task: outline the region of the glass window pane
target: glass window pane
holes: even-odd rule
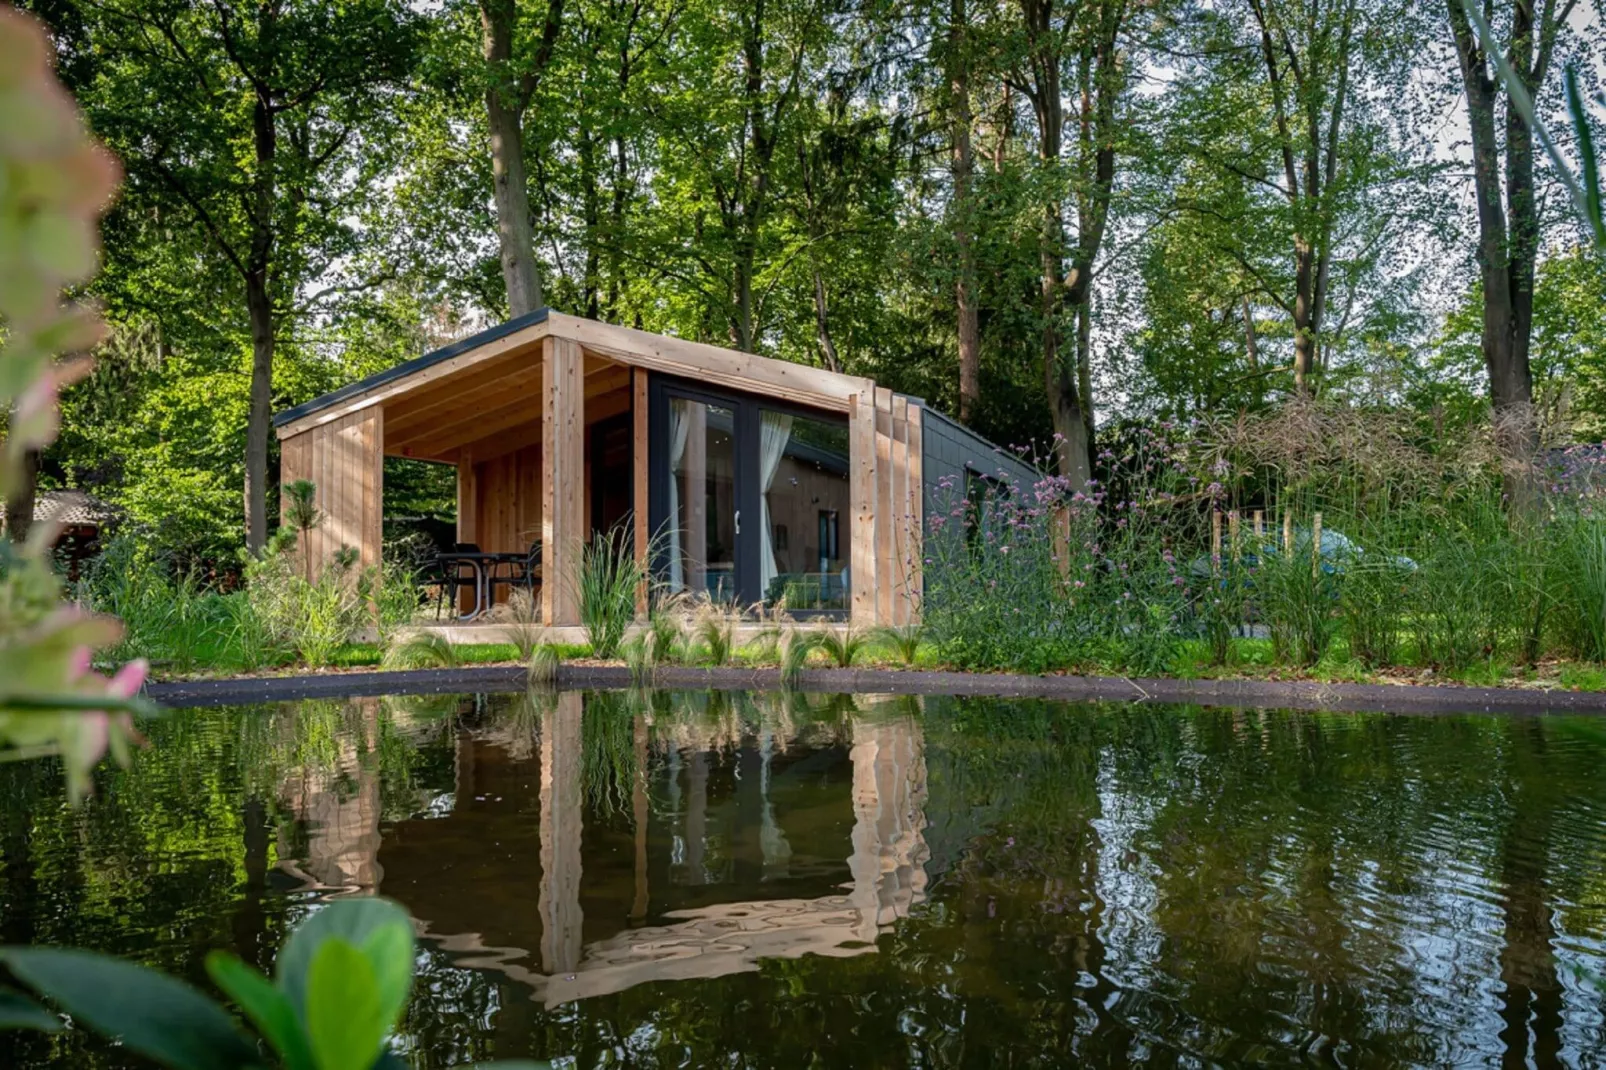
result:
[[[670,469],[668,550],[670,590],[705,595],[719,602],[737,599],[735,568],[734,412],[730,409],[681,398],[671,398],[669,424]]]
[[[764,512],[759,564],[762,596],[767,605],[783,601],[789,610],[847,610],[850,550],[850,519],[848,430],[846,424],[763,410],[760,425],[759,466]]]

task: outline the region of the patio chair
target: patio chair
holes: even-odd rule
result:
[[[435,617],[439,621],[442,607],[449,599],[454,608],[459,604],[458,594],[462,590],[475,591],[479,572],[473,563],[453,559],[453,554],[477,554],[481,552],[477,543],[457,542],[450,553],[437,555],[434,561],[435,581],[437,593]]]
[[[489,579],[492,603],[494,603],[496,589],[499,584],[509,587],[523,586],[533,599],[541,581],[542,542],[538,537],[530,543],[527,553],[523,559],[509,562],[512,568],[505,574],[495,570]]]

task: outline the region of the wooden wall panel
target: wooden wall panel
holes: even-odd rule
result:
[[[311,555],[313,576],[317,576],[343,546],[357,549],[361,568],[380,563],[382,548],[383,453],[383,409],[378,406],[359,410],[284,439],[281,449],[281,486],[299,479],[310,479],[317,487],[315,503],[325,519],[310,533],[301,552]]]
[[[850,404],[850,495],[853,513],[850,527],[852,578],[851,609],[853,622],[860,626],[886,625],[905,626],[918,621],[921,584],[923,464],[920,406],[878,387],[871,396],[856,395]]]
[[[851,504],[850,547],[851,620],[856,626],[867,627],[878,623],[876,596],[877,583],[876,526],[876,414],[873,393],[854,394],[849,400],[850,500]]]
[[[541,538],[541,447],[527,446],[488,460],[475,462],[475,483],[478,494],[477,532],[479,545],[487,552],[527,552],[531,542]]]
[[[549,625],[578,624],[578,605],[575,585],[577,561],[584,538],[584,442],[585,388],[581,347],[569,338],[547,338],[544,343],[543,408],[543,451],[546,475],[542,492],[543,573],[542,601],[544,622]]]
[[[925,527],[924,505],[923,440],[923,408],[917,404],[908,406],[907,419],[907,437],[908,467],[906,493],[906,549],[909,565],[905,592],[906,624],[918,624],[923,596],[923,543]]]

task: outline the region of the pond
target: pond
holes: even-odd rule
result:
[[[718,693],[591,693],[398,697],[180,711],[157,723],[131,769],[105,771],[86,806],[66,807],[57,770],[40,763],[0,767],[0,939],[84,946],[130,956],[203,981],[205,951],[228,946],[267,968],[288,927],[332,896],[386,894],[411,911],[420,935],[419,982],[398,1043],[419,1068],[529,1055],[579,1066],[781,1066],[1270,1065],[1596,1065],[1606,1047],[1606,723],[1586,718],[1321,714],[1013,700]],[[0,1066],[132,1066],[114,1049],[74,1033],[57,1040],[0,1034]]]

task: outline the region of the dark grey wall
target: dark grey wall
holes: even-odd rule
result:
[[[922,423],[924,504],[928,514],[934,502],[942,500],[941,482],[945,476],[954,476],[957,495],[964,493],[964,475],[967,470],[1029,490],[1043,475],[1015,454],[1000,448],[929,406],[923,406]]]

